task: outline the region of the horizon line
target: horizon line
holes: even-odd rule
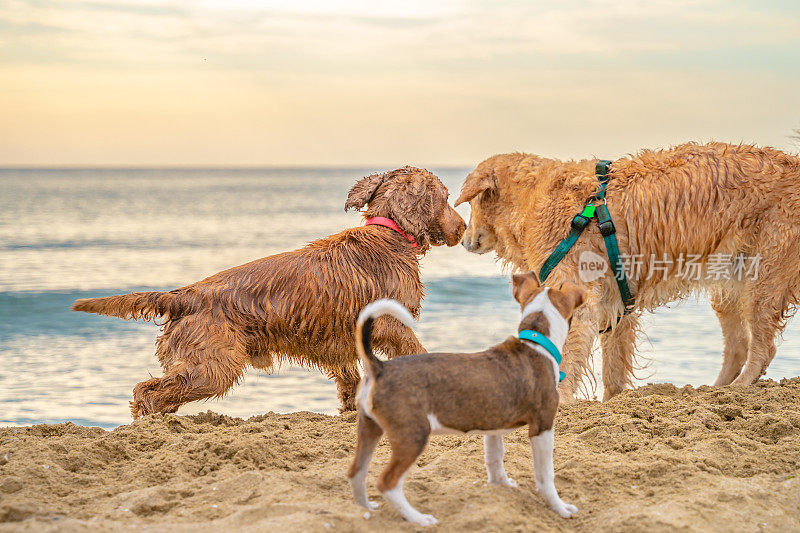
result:
[[[131,165],[110,164],[106,165],[80,164],[58,165],[40,165],[16,164],[10,165],[0,164],[0,171],[9,170],[317,170],[321,169],[328,170],[366,170],[380,168],[400,168],[394,165],[370,165],[366,164],[340,165],[248,165],[244,164],[222,165],[215,164],[211,165],[197,164]],[[455,169],[474,168],[474,164],[429,164],[425,165],[412,165],[422,168]]]

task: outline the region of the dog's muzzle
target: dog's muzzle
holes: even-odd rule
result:
[[[486,253],[492,249],[485,246],[485,239],[483,239],[481,235],[474,235],[469,230],[465,233],[461,241],[462,246],[471,253],[482,254]]]

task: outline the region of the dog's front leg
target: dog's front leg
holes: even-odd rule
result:
[[[560,403],[569,403],[575,399],[575,395],[584,376],[589,375],[593,343],[597,335],[597,325],[596,318],[597,304],[596,299],[592,294],[583,306],[577,309],[573,315],[566,343],[563,350],[563,360],[560,368],[566,373],[566,378],[558,386]]]
[[[510,487],[518,487],[517,483],[508,477],[504,468],[504,456],[505,452],[503,438],[502,434],[486,434],[484,438],[485,463],[488,476],[488,483],[493,484],[498,484]]]
[[[399,356],[426,353],[428,352],[412,331],[407,328],[403,331],[400,331],[387,343],[388,345],[384,350],[388,358],[391,359]]]
[[[578,512],[578,508],[561,500],[554,484],[554,469],[553,462],[554,440],[554,430],[550,429],[542,432],[538,435],[531,437],[531,443],[534,465],[534,472],[537,490],[554,511],[564,518],[569,517]]]
[[[338,396],[341,403],[340,410],[341,413],[348,411],[356,410],[356,392],[360,380],[360,376],[358,368],[354,363],[350,365],[344,365],[328,369],[326,369],[336,383]]]
[[[407,355],[423,353],[427,353],[426,349],[417,338],[413,331],[406,329],[401,339],[401,351],[402,355]]]
[[[602,335],[600,341],[602,352],[603,367],[602,372],[604,390],[603,401],[608,400],[626,388],[631,387],[633,377],[636,334],[638,327],[639,314],[633,313],[625,316],[613,327],[611,331]]]
[[[397,321],[388,321],[380,320],[376,324],[373,330],[373,346],[384,353],[389,360],[401,356],[423,353],[427,353],[427,351],[417,338],[413,331]]]

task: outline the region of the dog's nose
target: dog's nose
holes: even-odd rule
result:
[[[473,245],[472,241],[469,237],[469,236],[465,234],[461,241],[462,246],[468,251],[472,251],[473,247]]]

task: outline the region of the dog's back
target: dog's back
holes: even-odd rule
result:
[[[352,327],[361,308],[369,302],[379,298],[395,298],[407,305],[415,315],[419,314],[423,292],[416,255],[398,250],[398,237],[393,233],[360,226],[316,241],[301,249],[264,258],[218,273],[184,289],[197,294],[204,301],[213,302],[219,314],[249,335],[248,346],[257,358],[269,353],[315,365],[332,354],[352,351]]]
[[[510,338],[502,343],[480,352],[466,354],[448,353],[434,353],[408,356],[384,362],[380,374],[374,377],[374,392],[359,398],[381,406],[381,416],[392,416],[393,406],[401,411],[394,417],[408,416],[412,409],[424,418],[430,413],[438,413],[437,423],[443,427],[462,432],[515,427],[531,424],[538,427],[540,423],[539,416],[551,420],[558,405],[552,365],[546,357],[540,354],[531,355],[518,339]],[[426,393],[436,390],[435,396]],[[359,406],[369,410],[369,405]]]

